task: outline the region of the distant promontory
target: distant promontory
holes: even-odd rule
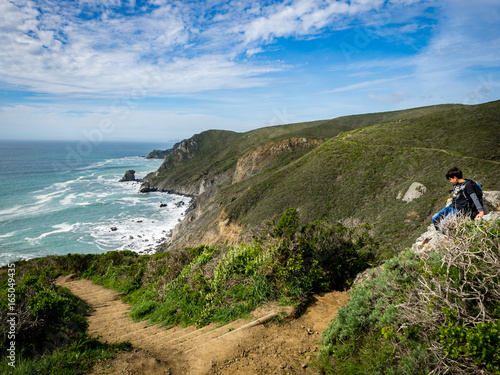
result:
[[[182,142],[182,141],[175,143],[173,147],[169,149],[165,150],[154,150],[149,153],[146,157],[148,159],[163,159],[177,149]]]

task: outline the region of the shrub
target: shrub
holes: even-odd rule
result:
[[[492,222],[473,221],[469,219],[454,221],[448,228],[449,244],[443,246],[434,254],[423,254],[421,274],[419,278],[420,288],[410,292],[405,303],[400,306],[406,325],[417,325],[423,328],[419,332],[419,340],[430,343],[430,349],[437,360],[435,372],[451,372],[455,374],[482,374],[486,370],[496,374],[500,373],[500,350],[498,334],[498,306],[500,299],[500,221]]]
[[[171,325],[179,323],[203,325],[213,322],[226,322],[248,313],[264,302],[285,298],[287,303],[302,305],[311,293],[337,289],[342,290],[357,273],[368,266],[375,243],[369,236],[366,227],[362,230],[339,225],[333,225],[318,221],[300,228],[298,224],[299,215],[296,209],[289,209],[252,243],[231,247],[223,246],[202,246],[187,249],[183,252],[166,256],[168,278],[150,273],[154,268],[149,260],[146,273],[149,280],[162,279],[162,281],[144,285],[133,292],[128,300],[135,304],[132,313],[135,318]],[[106,271],[106,277],[117,277],[110,270]],[[171,272],[174,267],[177,271]]]
[[[418,255],[409,250],[388,261],[379,275],[352,290],[350,302],[339,310],[336,318],[323,334],[320,362],[326,372],[338,374],[364,373],[369,374],[426,374],[430,373],[477,374],[500,374],[499,304],[500,296],[500,262],[499,245],[500,221],[488,222],[466,220],[457,222],[448,229],[448,241],[435,252]],[[381,369],[375,363],[383,363],[385,368]]]
[[[27,269],[19,266],[15,268],[17,272],[16,303],[17,320],[16,329],[16,341],[20,343],[19,350],[24,352],[26,356],[32,356],[41,355],[58,347],[68,345],[71,341],[84,334],[88,324],[83,315],[90,309],[87,304],[70,293],[65,289],[56,286],[51,283],[51,278],[44,269]],[[1,321],[6,321],[7,307],[2,305],[0,315]],[[7,327],[3,324],[0,328],[3,336],[7,337],[5,331]],[[2,350],[6,342],[3,342],[0,346]]]
[[[316,221],[299,228],[299,216],[296,209],[288,209],[276,223],[274,228],[270,232],[275,247],[273,256],[274,260],[273,275],[280,289],[288,296],[305,296],[309,294],[333,290],[343,290],[354,277],[358,273],[368,267],[370,262],[374,260],[374,251],[378,245],[369,234],[369,226],[358,225],[350,228],[341,224],[334,225],[321,221]],[[262,234],[257,240],[262,241]]]

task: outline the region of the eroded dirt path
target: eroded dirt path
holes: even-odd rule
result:
[[[104,288],[84,279],[74,279],[70,275],[56,280],[56,284],[67,288],[74,294],[87,301],[94,309],[89,318],[89,333],[98,336],[104,341],[112,342],[131,341],[134,351],[118,354],[114,360],[102,362],[94,368],[93,374],[152,374],[190,375],[213,374],[231,375],[235,374],[317,374],[316,370],[310,366],[317,353],[320,334],[335,316],[337,309],[348,301],[348,292],[334,292],[319,296],[300,318],[293,320],[291,309],[271,304],[263,306],[253,312],[254,319],[246,320],[240,319],[221,327],[213,324],[199,329],[192,327],[176,327],[166,330],[158,325],[147,326],[146,322],[134,322],[129,318],[130,306],[122,302],[116,292]],[[275,316],[286,316],[281,323],[265,323]]]

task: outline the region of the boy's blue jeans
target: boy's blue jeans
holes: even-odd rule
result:
[[[455,215],[459,213],[459,210],[451,207],[452,206],[447,206],[432,216],[432,221],[437,231],[438,229],[439,231],[439,224],[443,225],[448,217],[451,216]]]

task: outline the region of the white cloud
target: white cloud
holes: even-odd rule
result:
[[[159,0],[155,0],[137,9],[135,1],[105,0],[80,0],[76,2],[59,2],[52,0],[18,0],[11,2],[1,0],[0,5],[0,38],[6,42],[0,52],[0,81],[33,91],[69,95],[120,95],[125,91],[140,87],[141,82],[149,79],[147,71],[158,70],[164,79],[163,86],[151,91],[156,95],[163,95],[226,88],[256,87],[268,83],[261,75],[282,70],[285,66],[278,62],[249,62],[239,57],[244,56],[250,59],[256,54],[263,52],[263,45],[278,37],[301,36],[313,36],[326,27],[346,27],[342,18],[382,7],[383,0],[359,0],[350,2],[327,0],[295,0],[264,5],[258,0],[242,0],[223,3],[212,1],[196,4]]]
[[[150,89],[150,94],[156,95],[198,91],[231,87],[251,87],[264,84],[265,79],[251,79],[256,75],[280,70],[275,66],[255,66],[251,64],[238,64],[231,54],[209,54],[187,57],[183,57],[191,32],[183,18],[182,9],[177,9],[169,5],[154,10],[146,15],[125,18],[120,15],[84,21],[75,18],[78,9],[71,9],[61,14],[45,13],[41,15],[29,5],[25,7],[4,6],[4,16],[9,19],[15,19],[22,27],[15,28],[15,22],[0,31],[5,40],[11,40],[0,53],[0,80],[36,91],[60,94],[122,94],[128,90],[140,88],[143,81],[150,79],[147,71],[157,71],[162,78],[162,84]]]
[[[76,103],[77,99],[112,98],[120,99],[181,96],[188,101],[186,94],[221,89],[218,104],[230,99],[243,109],[231,120],[233,124],[258,112],[269,114],[260,123],[267,124],[273,116],[272,106],[266,95],[272,98],[275,108],[301,108],[298,119],[305,113],[316,118],[337,111],[365,112],[366,105],[377,110],[401,103],[416,103],[416,98],[427,98],[420,105],[446,101],[476,100],[495,95],[496,84],[483,84],[490,71],[478,73],[475,69],[498,69],[500,52],[499,5],[494,1],[395,0],[388,2],[380,0],[289,0],[285,1],[239,0],[192,2],[157,0],[137,3],[133,0],[81,0],[72,2],[51,0],[0,0],[0,36],[3,42],[0,52],[0,83],[2,87],[53,94],[55,102],[63,97]],[[52,129],[56,123],[64,134],[64,126],[69,122],[77,130],[96,122],[100,109],[88,110],[96,116],[74,107],[81,117],[70,115],[70,109],[48,112],[39,106],[2,110],[2,131],[7,118],[11,123],[40,123],[40,128]],[[180,124],[186,129],[197,121],[206,122],[203,130],[224,120],[210,114],[198,114],[196,118],[173,112],[150,114],[144,109],[133,111],[154,124],[168,123],[173,129]],[[349,65],[340,55],[338,47],[343,39],[359,50]],[[371,43],[359,46],[359,32],[364,32]],[[246,90],[243,97],[238,89],[264,87],[265,90]],[[317,43],[306,44],[308,40],[325,37]],[[292,60],[303,51],[305,57],[301,60]],[[122,129],[133,129],[130,119]],[[487,82],[498,82],[500,78],[494,75]],[[289,46],[300,47],[287,55]],[[370,100],[358,101],[359,95]]]
[[[392,82],[407,79],[412,77],[412,75],[402,75],[404,76],[399,76],[388,78],[379,79],[361,82],[341,87],[336,88],[325,92],[326,93],[336,93],[357,90],[371,88],[375,87]]]
[[[345,27],[346,21],[342,18],[348,15],[352,17],[363,12],[379,9],[383,4],[384,0],[362,0],[349,2],[345,2],[330,0],[326,1],[322,0],[296,0],[289,3],[281,3],[264,8],[261,16],[251,21],[247,24],[241,25],[240,30],[244,35],[245,42],[248,43],[261,40],[265,42],[269,42],[274,38],[278,37],[299,36],[314,34],[326,27],[341,28]]]

